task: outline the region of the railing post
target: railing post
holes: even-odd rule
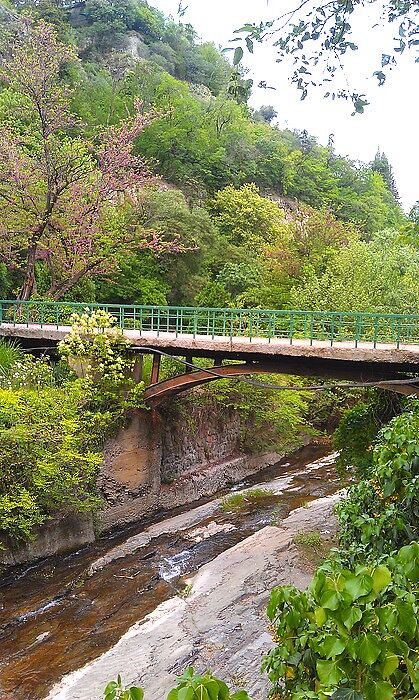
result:
[[[193,336],[194,340],[196,338],[197,330],[197,325],[198,321],[197,314],[197,309],[194,309],[193,316]]]
[[[289,329],[290,335],[289,337],[290,343],[291,346],[293,342],[293,333],[294,327],[293,329],[294,323],[294,316],[291,312],[290,317],[290,324]]]

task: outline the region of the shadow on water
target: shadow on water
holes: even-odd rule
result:
[[[245,503],[243,508],[234,513],[218,510],[188,531],[160,536],[134,553],[111,562],[92,576],[87,576],[87,570],[92,562],[145,527],[144,522],[104,537],[94,544],[70,555],[57,557],[11,571],[0,583],[1,602],[0,609],[0,699],[41,700],[63,675],[79,668],[113,646],[130,626],[154,610],[158,604],[178,593],[185,586],[182,578],[266,525],[276,524],[294,509],[313,499],[336,492],[341,487],[334,468],[333,459],[327,458],[325,446],[310,446],[232,488],[232,492],[274,480],[280,484],[281,495],[269,495],[254,503]],[[171,517],[175,513],[165,513],[164,518]]]

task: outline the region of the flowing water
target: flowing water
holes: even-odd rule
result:
[[[146,527],[144,523],[116,532],[72,554],[53,558],[9,571],[0,583],[0,700],[41,700],[63,675],[82,666],[114,645],[133,623],[144,618],[161,602],[181,592],[185,585],[184,577],[192,573],[222,552],[269,524],[276,524],[293,510],[308,501],[336,492],[341,487],[335,471],[333,457],[325,456],[325,446],[311,446],[233,487],[230,492],[275,481],[277,495],[271,494],[235,513],[225,512],[219,508],[188,529],[156,537],[148,544],[108,563],[92,575],[88,575],[89,567],[96,561]],[[192,509],[196,505],[178,509],[175,514]],[[175,513],[164,513],[165,520]]]

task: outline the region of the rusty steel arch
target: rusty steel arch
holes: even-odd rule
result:
[[[231,379],[258,374],[293,374],[299,376],[313,376],[314,372],[306,367],[293,368],[290,372],[290,367],[283,366],[279,363],[251,362],[246,362],[241,364],[217,365],[207,369],[198,369],[164,380],[153,383],[145,389],[145,400],[148,405],[154,407],[173,397],[202,385],[218,379]],[[418,387],[412,385],[394,384],[395,376],[391,376],[378,370],[371,370],[366,377],[365,370],[342,368],[338,370],[332,367],[328,370],[325,366],[321,372],[322,378],[332,378],[336,379],[363,382],[368,381],[397,392],[407,394],[418,393]],[[386,386],[386,380],[391,382]]]

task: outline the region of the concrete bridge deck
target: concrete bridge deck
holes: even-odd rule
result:
[[[401,343],[398,349],[391,343],[377,343],[362,341],[345,341],[311,340],[300,338],[282,338],[236,337],[184,334],[166,332],[130,330],[124,329],[123,333],[126,338],[132,341],[133,345],[146,351],[157,349],[172,355],[215,356],[220,356],[226,359],[240,359],[262,357],[267,359],[296,357],[326,360],[337,360],[353,362],[399,365],[406,370],[408,365],[419,365],[419,345]],[[58,326],[51,324],[24,324],[0,323],[0,336],[37,341],[42,341],[47,345],[54,345],[64,338],[72,328],[67,325]]]

